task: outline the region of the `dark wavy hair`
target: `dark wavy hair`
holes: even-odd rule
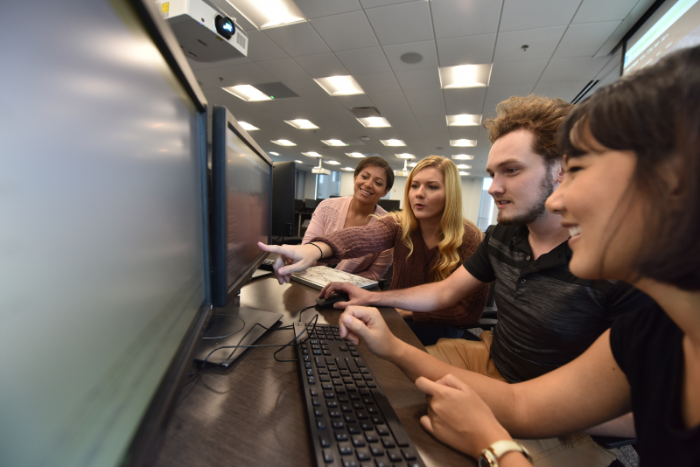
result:
[[[637,163],[630,185],[618,209],[622,219],[627,205],[642,201],[644,208],[644,227],[639,233],[643,238],[643,246],[632,266],[638,275],[673,285],[683,290],[700,290],[700,45],[673,53],[658,62],[599,90],[573,110],[559,130],[558,144],[567,159],[601,151],[600,145],[612,150],[631,150],[637,155]],[[671,186],[669,180],[678,181],[677,185]]]
[[[386,174],[386,190],[390,190],[393,186],[394,182],[394,174],[393,170],[389,165],[387,161],[380,157],[376,156],[370,156],[372,157],[363,158],[358,164],[354,172],[353,178],[357,177],[365,167],[370,166],[375,166],[380,168],[384,170]]]

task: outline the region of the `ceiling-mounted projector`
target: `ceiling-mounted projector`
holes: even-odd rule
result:
[[[330,175],[331,171],[322,167],[322,160],[319,156],[319,165],[315,167],[312,168],[312,174],[326,175]]]
[[[248,44],[248,38],[244,31],[230,18],[218,12],[202,0],[173,0],[159,2],[162,16],[169,23],[185,54],[190,59],[200,62],[214,62],[247,56]]]

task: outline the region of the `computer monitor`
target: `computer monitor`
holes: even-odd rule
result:
[[[307,211],[313,211],[317,207],[318,201],[315,199],[305,199],[304,202],[304,206]]]
[[[230,366],[246,349],[231,346],[252,344],[264,334],[265,329],[257,324],[268,328],[280,319],[281,315],[263,311],[241,308],[236,298],[241,288],[246,285],[268,254],[258,247],[258,242],[270,244],[271,235],[271,208],[272,162],[225,107],[213,106],[212,129],[211,198],[210,202],[211,224],[212,276],[212,300],[215,307],[215,313],[196,351],[196,358],[202,362]]]
[[[6,2],[0,19],[0,47],[3,51],[3,109],[12,109],[13,118],[3,119],[0,162],[2,226],[0,236],[1,371],[0,396],[0,465],[104,466],[147,465],[184,372],[192,363],[191,351],[209,310],[207,238],[205,232],[204,174],[206,165],[206,101],[180,48],[152,1],[67,1],[43,3],[40,9],[27,2]],[[33,26],[51,35],[26,34],[26,27],[15,18],[30,18]]]
[[[400,209],[400,200],[381,199],[378,201],[378,205],[383,208],[386,212],[399,211]]]
[[[294,162],[274,162],[273,166],[272,185],[272,236],[277,237],[289,237],[293,235],[294,216],[295,206],[295,196],[296,190],[295,183],[296,179]]]

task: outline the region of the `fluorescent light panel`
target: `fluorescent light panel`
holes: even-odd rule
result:
[[[387,119],[382,117],[368,117],[364,118],[356,118],[364,127],[371,128],[382,128],[391,127],[391,126]]]
[[[480,64],[478,65],[465,65],[449,67],[443,67],[439,68],[442,89],[481,87],[488,86],[491,74],[492,64]]]
[[[308,120],[304,119],[296,119],[294,120],[285,120],[285,124],[286,123],[298,129],[316,129],[320,128]]]
[[[296,146],[296,144],[288,140],[280,139],[282,140],[271,140],[272,143],[283,146]]]
[[[316,158],[320,158],[323,156],[316,152],[302,152],[302,155],[304,155],[308,157]]]
[[[234,86],[222,88],[224,90],[247,102],[260,101],[271,100],[271,97],[263,93],[256,88],[250,85],[237,85],[239,86]]]
[[[294,162],[301,164],[303,164],[303,161],[299,160],[294,160]]]
[[[401,140],[394,139],[391,139],[387,140],[380,140],[380,142],[386,146],[398,147],[399,146],[406,146],[405,142]]]
[[[476,126],[480,125],[482,117],[481,115],[460,114],[458,115],[450,115],[446,116],[447,124],[449,126]]]
[[[354,152],[352,153],[344,153],[348,156],[352,158],[365,158],[365,155],[361,154],[363,153]]]
[[[328,146],[349,146],[349,144],[347,144],[340,140],[336,139],[333,139],[329,140],[322,140],[320,141]]]
[[[279,153],[275,152],[268,152],[268,154],[276,156],[279,156]]]
[[[473,160],[474,158],[474,156],[472,155],[461,154],[457,155],[453,155],[452,158],[454,160]]]
[[[247,131],[253,131],[258,130],[260,129],[246,122],[242,121],[238,121],[239,124]]]
[[[402,153],[400,154],[395,154],[397,158],[402,159],[415,159],[415,155],[406,153]]]
[[[352,76],[349,75],[345,76],[338,76],[316,79],[313,80],[331,96],[340,96],[364,94],[364,91]]]
[[[306,21],[305,16],[292,0],[227,0],[227,2],[249,21],[259,29],[264,29],[276,27],[284,25]]]
[[[333,165],[340,165],[340,163],[336,161],[332,160],[326,160],[324,161],[326,164]]]
[[[473,147],[477,145],[477,140],[458,139],[460,140],[450,140],[450,145],[454,147]]]
[[[461,176],[466,176],[470,175],[470,172],[462,171],[460,171],[459,174]]]
[[[352,172],[354,172],[355,169],[348,167],[343,167],[345,168],[341,168],[341,170]]]
[[[455,166],[459,169],[471,169],[472,167],[471,165],[463,164],[459,164]]]

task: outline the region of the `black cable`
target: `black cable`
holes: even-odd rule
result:
[[[234,317],[239,319],[243,322],[243,326],[239,329],[227,335],[222,336],[210,337],[202,337],[203,341],[204,340],[222,339],[230,337],[236,334],[245,328],[245,322],[240,316],[236,316]],[[218,315],[221,316],[232,316],[230,315]]]

